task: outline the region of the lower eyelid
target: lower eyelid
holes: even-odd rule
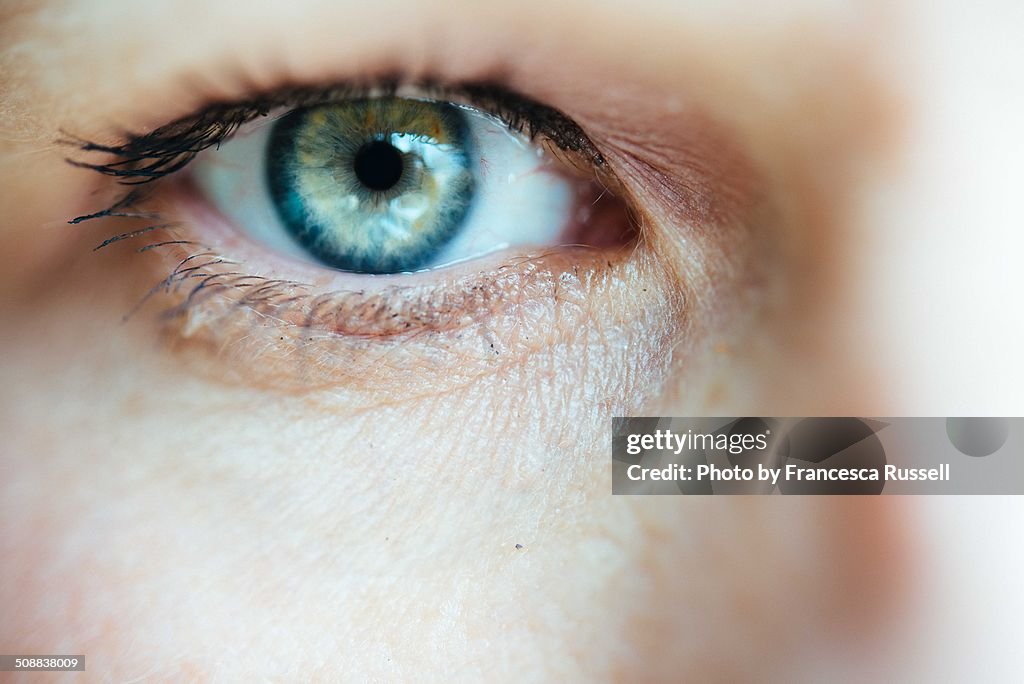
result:
[[[166,325],[179,346],[206,350],[204,368],[222,379],[234,379],[272,389],[298,391],[345,387],[371,398],[401,386],[405,398],[444,392],[466,385],[559,344],[577,344],[590,334],[606,340],[623,332],[614,328],[637,313],[652,327],[635,326],[635,333],[658,338],[657,328],[663,327],[666,339],[674,331],[685,300],[677,284],[662,276],[651,254],[641,248],[610,250],[570,249],[520,258],[464,280],[463,288],[447,286],[400,287],[373,293],[355,291],[320,294],[284,283],[253,282],[250,276],[226,276],[186,306],[182,305],[195,284],[171,294],[175,315],[165,317]],[[197,281],[231,269],[224,264],[213,264],[194,273]],[[173,245],[164,258],[179,264],[185,251]]]
[[[597,248],[555,248],[524,254],[500,254],[452,269],[408,276],[358,277],[361,287],[354,287],[349,274],[321,271],[319,279],[303,284],[269,271],[258,275],[226,238],[245,240],[228,227],[212,233],[204,218],[183,210],[182,188],[167,187],[151,205],[144,200],[136,211],[160,210],[159,223],[172,225],[127,240],[145,253],[130,258],[149,260],[145,267],[159,283],[144,308],[161,310],[165,338],[204,374],[222,381],[285,391],[349,388],[372,402],[389,388],[404,387],[408,398],[472,383],[555,345],[580,343],[581,336],[612,337],[622,333],[614,328],[636,312],[647,322],[653,314],[669,335],[684,308],[681,284],[665,274],[658,259],[642,244]],[[637,333],[647,335],[645,324],[635,326]]]

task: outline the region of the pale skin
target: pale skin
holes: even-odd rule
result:
[[[1024,204],[1004,200],[1022,180],[1006,140],[1020,140],[1024,103],[972,74],[991,72],[989,60],[1019,68],[1022,52],[999,41],[999,22],[937,6],[909,32],[913,7],[704,7],[646,1],[637,3],[291,2],[255,9],[230,2],[28,1],[0,9],[0,219],[6,262],[0,276],[0,432],[0,653],[86,653],[88,680],[297,679],[393,681],[815,679],[823,665],[800,656],[813,643],[831,667],[856,677],[862,661],[884,662],[879,646],[912,610],[906,578],[920,573],[900,499],[611,497],[608,452],[610,418],[617,415],[1021,415],[1022,321],[1002,305],[1024,286],[1014,255],[1020,254]],[[108,142],[122,130],[147,130],[188,114],[212,97],[227,101],[287,83],[315,84],[392,72],[456,82],[493,79],[571,116],[601,150],[644,219],[644,245],[563,299],[495,316],[486,337],[507,353],[498,360],[463,339],[438,348],[418,339],[382,347],[331,347],[313,374],[295,374],[284,347],[202,326],[188,333],[149,308],[121,322],[161,273],[159,263],[127,247],[90,251],[122,226],[65,222],[105,206],[118,190],[112,180],[66,164],[61,132]]]

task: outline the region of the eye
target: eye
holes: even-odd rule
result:
[[[431,269],[517,246],[543,247],[587,241],[586,230],[600,189],[551,153],[495,116],[467,105],[408,97],[377,97],[346,100],[297,108],[250,124],[216,149],[207,150],[194,161],[192,179],[199,192],[238,229],[277,251],[341,271],[374,274],[389,274]]]
[[[127,316],[150,304],[162,308],[160,319],[169,339],[188,339],[191,346],[253,360],[245,368],[270,384],[358,383],[388,370],[428,387],[436,377],[419,373],[417,358],[461,358],[468,377],[488,372],[494,362],[529,356],[553,333],[550,321],[589,323],[588,298],[601,295],[631,297],[632,288],[617,285],[654,272],[657,266],[632,218],[629,196],[612,167],[583,130],[564,113],[493,84],[413,85],[390,83],[287,87],[239,101],[215,103],[114,146],[72,138],[68,142],[100,159],[68,159],[73,165],[90,169],[132,187],[115,204],[71,222],[112,219],[125,225],[96,247],[133,242],[159,275]]]

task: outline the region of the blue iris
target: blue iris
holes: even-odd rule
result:
[[[459,231],[472,203],[475,184],[466,115],[452,104],[397,98],[378,98],[316,106],[292,111],[274,124],[267,149],[267,183],[279,217],[298,244],[324,264],[341,270],[366,273],[395,273],[426,268]]]

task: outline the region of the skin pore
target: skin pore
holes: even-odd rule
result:
[[[85,653],[92,679],[173,681],[201,678],[505,680],[813,678],[813,667],[793,654],[813,644],[840,670],[888,633],[914,575],[898,500],[611,497],[608,443],[611,418],[618,415],[892,415],[957,412],[935,396],[931,365],[970,348],[969,339],[912,316],[950,276],[939,261],[893,262],[883,245],[934,240],[948,253],[958,240],[930,222],[931,179],[906,157],[937,142],[911,136],[936,100],[916,77],[927,48],[903,43],[904,15],[881,7],[708,5],[645,0],[640,3],[290,2],[254,10],[234,2],[32,0],[0,8],[0,226],[6,259],[0,278],[0,430],[0,558],[0,653]],[[232,101],[289,84],[316,85],[394,74],[457,83],[494,82],[565,113],[592,138],[637,217],[644,240],[618,249],[545,258],[541,275],[502,271],[489,304],[445,298],[439,319],[461,306],[477,306],[471,325],[439,324],[428,335],[324,338],[305,346],[254,317],[161,318],[159,302],[123,319],[187,252],[138,251],[130,240],[93,253],[103,239],[145,224],[66,221],[107,207],[125,192],[114,180],[67,164],[62,134],[113,145],[122,133],[153,130],[215,101]],[[1015,412],[1013,387],[999,385],[973,411]],[[187,215],[168,183],[143,209]],[[977,229],[983,244],[1007,237],[1013,216]],[[176,234],[211,242],[214,233],[193,215]],[[968,377],[953,370],[958,402],[978,398]],[[267,277],[298,275],[262,252]],[[944,290],[946,307],[969,311],[967,295]],[[913,336],[935,336],[934,351],[914,354]],[[502,266],[463,264],[463,276]],[[982,381],[997,369],[976,362]],[[231,237],[216,246],[236,255]]]

